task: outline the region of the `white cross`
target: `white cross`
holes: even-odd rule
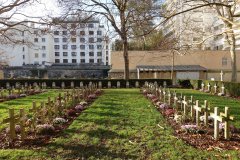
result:
[[[211,116],[214,120],[214,139],[217,140],[219,139],[219,122],[222,122],[223,120],[221,116],[219,116],[219,112],[218,107],[215,107],[214,109],[214,113],[209,114],[211,115]]]

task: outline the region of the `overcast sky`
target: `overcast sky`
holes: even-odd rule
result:
[[[41,4],[37,3],[35,3],[35,5],[28,6],[21,9],[22,12],[29,16],[38,17],[46,17],[48,15],[52,16],[56,16],[60,14],[60,10],[57,6],[57,4],[56,0],[40,0],[41,2]],[[26,17],[18,16],[15,18],[19,20],[26,19]]]

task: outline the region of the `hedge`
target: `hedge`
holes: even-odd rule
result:
[[[19,84],[24,85],[27,81],[28,85],[36,83],[40,84],[45,82],[48,88],[52,88],[52,83],[55,82],[57,88],[61,88],[61,83],[64,82],[65,84],[65,88],[70,88],[71,86],[71,82],[74,82],[75,87],[80,87],[80,82],[82,82],[84,86],[88,85],[89,83],[90,82],[95,83],[102,82],[102,87],[104,88],[108,88],[108,82],[111,82],[112,89],[117,87],[117,83],[119,80],[120,84],[121,89],[122,88],[126,88],[126,85],[127,81],[122,79],[3,79],[1,80],[0,81],[0,87],[1,87],[5,88],[7,83],[11,84],[9,85],[11,86],[15,86],[16,83],[21,83]],[[164,82],[166,82],[167,86],[173,85],[172,84],[172,80],[168,79],[131,79],[129,80],[128,80],[130,89],[131,88],[134,88],[137,81],[139,82],[139,86],[143,86],[145,83],[146,82],[152,83],[157,82],[157,84],[163,86]]]
[[[219,87],[217,88],[221,88],[223,84],[224,84],[227,93],[232,96],[240,96],[240,83],[228,82],[217,81],[205,80],[181,80],[182,83],[184,82],[184,84],[180,84],[180,85],[184,87],[185,86],[190,86],[194,89],[201,89],[201,84],[204,83],[206,87],[208,84],[208,82],[211,86],[211,89],[213,89],[213,87],[215,84]]]

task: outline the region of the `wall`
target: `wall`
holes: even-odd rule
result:
[[[208,69],[207,74],[208,75],[201,75],[200,73],[200,77],[204,79],[206,78],[210,79],[212,77],[216,79],[216,80],[220,80],[220,73],[222,69],[224,71],[222,72],[227,72],[224,77],[227,81],[231,79],[231,73],[229,73],[231,70],[231,62],[230,53],[227,51],[192,51],[184,55],[175,55],[174,57],[175,61],[175,65],[199,65]],[[169,51],[129,51],[129,66],[131,70],[136,70],[136,66],[139,65],[172,65],[172,53]],[[122,70],[123,72],[124,66],[124,62],[122,54],[123,53],[119,51],[115,52],[117,51],[113,52],[112,53],[111,57],[112,65],[112,70]],[[222,58],[227,58],[227,65],[222,65]],[[240,51],[237,51],[237,62],[240,62]],[[239,73],[240,71],[240,65],[237,66]],[[238,77],[238,81],[240,82],[240,74]]]

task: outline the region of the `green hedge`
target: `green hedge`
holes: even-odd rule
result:
[[[102,82],[102,86],[103,88],[107,88],[108,87],[108,83],[110,80],[112,88],[116,88],[117,86],[117,82],[119,81],[121,86],[119,87],[124,88],[126,87],[126,80],[120,79],[3,79],[1,80],[0,81],[0,87],[6,88],[6,83],[9,83],[11,87],[12,86],[15,86],[16,83],[21,83],[19,84],[24,85],[26,81],[29,84],[33,85],[33,83],[37,83],[40,84],[44,82],[46,83],[48,88],[51,88],[52,86],[52,82],[55,82],[56,86],[60,88],[61,87],[61,83],[64,82],[66,88],[70,88],[71,86],[71,82],[74,82],[75,86],[76,87],[80,87],[80,82],[82,82],[84,86],[88,85],[90,83],[88,82],[97,83],[100,81]],[[152,83],[157,82],[159,86],[160,85],[163,86],[164,80],[167,84],[167,86],[173,85],[172,84],[172,80],[168,79],[130,79],[129,82],[129,87],[134,89],[136,81],[138,81],[140,86],[143,86],[145,83],[146,82]]]
[[[225,89],[226,87],[226,92],[232,96],[240,96],[240,83],[226,82],[218,81],[202,80],[190,80],[190,84],[192,85],[192,88],[197,89],[201,89],[201,84],[204,83],[206,87],[208,84],[208,82],[211,86],[213,91],[213,87],[215,84],[219,87],[217,88],[221,88],[224,83]]]

